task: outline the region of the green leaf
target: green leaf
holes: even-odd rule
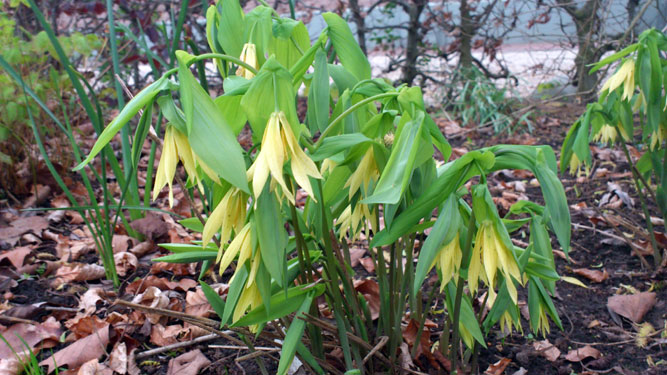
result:
[[[136,169],[143,149],[144,142],[147,136],[152,125],[152,120],[153,100],[151,100],[146,107],[146,109],[142,115],[140,119],[139,123],[135,131],[134,137],[132,141],[132,164]]]
[[[297,310],[311,294],[315,297],[324,292],[324,285],[316,285],[311,288],[304,288],[304,286],[298,286],[290,288],[285,292],[281,291],[272,296],[270,300],[269,307],[265,304],[260,306],[253,310],[237,321],[232,324],[232,327],[247,326],[268,322],[285,316]],[[270,312],[267,308],[270,307]]]
[[[329,77],[326,54],[322,49],[318,49],[315,56],[314,71],[308,95],[308,107],[307,118],[310,129],[313,133],[318,130],[321,132],[327,127],[328,123],[330,108],[330,92]]]
[[[287,373],[296,353],[298,344],[302,338],[306,322],[302,319],[304,315],[310,308],[314,296],[314,292],[309,292],[296,313],[285,336],[283,343],[277,372],[279,375],[283,375]]]
[[[265,52],[268,52],[270,42],[272,35],[272,18],[273,9],[260,5],[251,10],[245,17],[245,25],[244,40],[249,43],[253,43],[256,45],[257,57],[260,67],[264,62],[265,58]],[[230,33],[239,33],[240,28],[236,30],[231,30]]]
[[[296,64],[310,47],[310,40],[307,28],[301,21],[297,21],[290,19],[281,19],[274,20],[273,31],[274,36],[269,47],[269,55],[274,55],[280,64],[289,69]]]
[[[346,134],[335,136],[325,138],[320,146],[311,157],[315,161],[323,160],[344,151],[361,149],[365,152],[368,144],[374,143],[374,141],[359,133],[353,133],[351,134]]]
[[[232,130],[235,135],[238,136],[247,122],[247,117],[240,104],[243,96],[230,96],[222,95],[213,100],[221,113],[222,113],[229,123]]]
[[[197,252],[207,251],[210,252],[214,252],[217,254],[218,250],[217,246],[212,242],[207,245],[206,249],[202,249],[201,241],[197,241],[200,242],[195,244],[181,243],[164,243],[157,245],[174,253]]]
[[[230,126],[211,98],[201,86],[194,81],[194,75],[188,70],[182,72],[184,76],[188,75],[193,79],[188,81],[193,82],[189,90],[192,96],[193,110],[191,132],[188,137],[191,146],[196,155],[209,167],[225,180],[245,192],[250,192],[247,182],[245,163],[242,150]],[[185,65],[187,56],[176,51],[179,64]],[[184,82],[180,82],[182,87]]]
[[[459,324],[465,328],[481,346],[485,348],[487,347],[482,333],[473,310],[469,297],[466,295],[461,298],[460,320]],[[447,286],[448,291],[446,301],[447,301],[448,311],[454,311],[454,297],[456,294],[456,287],[453,281],[451,281]]]
[[[283,221],[278,200],[275,198],[275,194],[270,193],[268,184],[257,200],[255,213],[256,233],[257,234],[263,263],[265,265],[271,276],[280,286],[286,286],[285,281],[285,272],[287,267],[286,258],[287,234],[283,225]]]
[[[249,275],[249,271],[248,262],[246,262],[237,269],[235,276],[229,288],[226,301],[225,306],[221,320],[221,324],[228,324],[233,313],[241,293],[245,287],[245,283]]]
[[[244,39],[245,23],[245,16],[238,0],[223,0],[218,3],[219,10],[219,23],[217,27],[217,41],[223,49],[224,53],[228,54],[235,57],[239,57],[241,53],[244,44],[247,39]]]
[[[257,144],[261,141],[263,133],[270,116],[274,111],[279,110],[284,112],[297,139],[300,133],[300,123],[296,114],[295,97],[291,74],[273,58],[269,58],[260,70],[258,75],[253,78],[247,92],[243,97],[241,104],[248,118],[248,121],[253,131],[253,139]]]
[[[370,65],[366,57],[363,53],[352,33],[349,26],[346,21],[336,14],[329,12],[321,14],[328,26],[327,32],[342,65],[360,81],[371,78],[371,72]]]
[[[185,116],[181,110],[177,107],[173,98],[171,95],[163,95],[156,99],[160,108],[162,115],[168,120],[171,125],[176,127],[181,133],[188,134]]]
[[[221,320],[224,315],[225,303],[219,295],[213,288],[203,281],[199,281],[205,296],[213,309]],[[221,327],[223,324],[221,322]]]
[[[108,125],[99,136],[86,159],[73,169],[75,171],[80,170],[90,162],[111,140],[121,129],[124,126],[162,90],[169,88],[170,82],[167,77],[162,77],[142,90],[131,100],[126,105],[121,111]]]
[[[169,255],[162,257],[152,259],[153,262],[182,263],[189,263],[202,261],[207,260],[214,260],[217,256],[217,252],[209,251],[187,251],[189,252],[178,253]],[[199,248],[201,249],[201,245]]]
[[[204,224],[202,224],[198,217],[190,217],[192,218],[188,218],[180,220],[177,222],[186,228],[195,232],[201,233],[203,232]]]
[[[424,150],[420,141],[421,139],[425,115],[423,111],[417,111],[417,115],[415,119],[410,118],[408,114],[403,115],[389,159],[383,171],[372,195],[361,201],[366,204],[382,203],[396,204],[400,199],[407,186],[413,171],[416,166],[417,155],[420,150]]]

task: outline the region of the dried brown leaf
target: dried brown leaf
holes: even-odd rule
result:
[[[560,357],[561,351],[555,346],[545,339],[541,341],[537,341],[533,343],[533,348],[541,355],[549,361],[552,362],[556,361]]]
[[[77,375],[113,375],[113,370],[103,364],[99,363],[98,359],[92,359],[84,364],[78,369]]]
[[[211,363],[202,353],[199,349],[183,354],[169,361],[167,375],[197,375],[201,369],[211,364]]]
[[[165,346],[174,344],[178,342],[177,338],[182,332],[184,328],[180,325],[171,325],[166,327],[160,324],[156,324],[151,327],[150,342],[158,346]]]
[[[597,359],[601,357],[600,351],[594,348],[589,345],[587,345],[582,348],[574,349],[569,351],[566,356],[565,359],[571,362],[579,362],[586,358],[590,358]]]
[[[53,371],[55,362],[59,366],[67,366],[71,369],[76,368],[91,360],[97,359],[103,355],[109,342],[109,325],[107,324],[94,333],[71,344],[40,363],[40,365],[49,367],[48,373]]]
[[[377,282],[371,279],[367,279],[363,280],[354,280],[354,289],[358,292],[362,294],[368,303],[368,307],[370,311],[372,320],[376,320],[379,316],[380,310],[380,301],[379,286]]]
[[[119,342],[121,343],[116,344],[109,356],[109,368],[113,370],[116,373],[123,375],[127,373],[128,363],[128,358],[127,347],[124,342]]]
[[[5,359],[14,358],[12,347],[19,355],[26,352],[26,348],[19,337],[21,337],[32,351],[37,351],[38,344],[43,343],[48,340],[57,342],[62,332],[60,324],[54,317],[49,317],[46,321],[40,324],[36,325],[21,323],[13,325],[1,333],[9,344],[11,348],[2,340],[0,340],[0,357]]]
[[[573,269],[573,272],[578,275],[585,277],[592,281],[596,283],[600,283],[608,279],[609,275],[606,269],[601,270],[592,270],[584,268]]]
[[[507,367],[511,362],[511,360],[507,358],[502,358],[497,362],[495,363],[490,365],[484,373],[486,375],[502,375]]]
[[[0,262],[5,259],[6,259],[17,269],[24,265],[23,263],[26,256],[32,252],[32,248],[25,246],[17,247],[13,249],[3,252],[0,256]]]
[[[375,264],[372,258],[368,257],[364,257],[359,260],[360,263],[365,270],[371,274],[375,272]]]
[[[149,240],[154,241],[161,237],[165,236],[169,232],[169,227],[162,218],[161,216],[149,214],[147,216],[141,219],[135,220],[130,223],[130,226],[136,231],[140,233],[145,236]]]
[[[657,302],[655,292],[643,292],[632,295],[615,295],[608,298],[607,304],[607,308],[617,314],[627,318],[636,323],[641,322],[644,316]]]
[[[153,286],[163,290],[173,290],[186,291],[192,289],[198,285],[196,281],[188,278],[184,278],[178,281],[171,281],[165,278],[160,278],[152,275],[142,279],[135,280],[127,286],[126,291],[133,294],[139,293],[144,291],[149,287]]]
[[[74,263],[70,264],[64,265],[56,271],[56,279],[53,279],[52,286],[56,288],[65,283],[77,281],[86,281],[97,280],[105,277],[105,272],[104,267],[96,264],[91,264]]]
[[[166,308],[169,304],[169,297],[159,289],[153,286],[149,286],[145,291],[145,292],[135,296],[131,302],[140,304],[154,308]],[[146,313],[146,317],[152,324],[156,324],[160,319],[163,316],[158,314],[152,313]]]
[[[19,239],[24,233],[31,232],[40,235],[42,231],[48,227],[48,222],[43,216],[31,216],[29,217],[20,218],[10,223],[9,227],[0,228],[0,243],[5,243],[13,246],[17,243]]]
[[[132,272],[138,267],[138,260],[136,256],[130,252],[121,252],[114,254],[114,260],[116,267],[117,272],[119,276],[123,277]]]

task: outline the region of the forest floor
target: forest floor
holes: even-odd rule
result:
[[[44,366],[70,369],[59,373],[100,374],[216,374],[254,374],[260,372],[254,357],[239,343],[223,339],[179,318],[149,313],[120,304],[118,300],[190,314],[202,318],[216,318],[197,281],[200,265],[185,265],[150,262],[154,258],[168,253],[155,245],[162,242],[188,242],[198,237],[184,229],[169,214],[151,214],[131,225],[148,239],[142,243],[131,238],[118,226],[113,242],[122,285],[116,291],[104,278],[104,273],[91,236],[78,213],[71,211],[27,211],[23,209],[41,207],[65,207],[68,203],[44,167],[36,165],[31,194],[9,195],[0,204],[0,333],[17,352],[26,347],[16,336],[20,335]],[[547,337],[531,335],[526,318],[522,317],[523,332],[492,332],[480,356],[480,370],[490,375],[557,374],[667,374],[667,287],[665,265],[657,271],[653,270],[642,210],[627,165],[620,149],[593,148],[594,165],[589,176],[561,175],[572,214],[572,246],[568,259],[553,241],[559,274],[579,279],[586,287],[558,281],[554,302],[563,323],[563,331],[552,325]],[[537,106],[534,132],[495,136],[488,132],[461,127],[436,115],[436,120],[452,143],[455,157],[475,148],[502,143],[551,145],[557,153],[567,130],[583,110],[582,106],[557,102]],[[529,172],[508,171],[492,175],[488,180],[501,215],[520,198],[542,202],[540,190]],[[366,247],[353,245],[353,266],[362,285],[375,274]],[[0,342],[0,374],[17,374],[15,356],[5,342]],[[279,355],[271,342],[260,341],[262,357],[269,373],[274,373]],[[413,360],[414,373],[444,373],[439,363],[422,356]],[[428,341],[436,343],[443,328],[443,314],[432,313]],[[174,213],[190,217],[191,206],[177,187]],[[224,296],[227,287],[210,273],[204,279]],[[75,192],[82,187],[73,174],[65,179]],[[658,232],[664,228],[653,206],[651,210]],[[331,364],[341,368],[335,349],[329,358]],[[165,193],[158,199],[157,207],[167,209]],[[662,246],[667,245],[664,233],[657,234]],[[526,295],[520,293],[520,305],[525,306]],[[189,343],[179,349],[169,346],[180,343]],[[165,347],[172,349],[153,352],[149,350]],[[363,294],[368,299],[378,298],[371,293]],[[207,341],[190,342],[200,336]],[[520,247],[523,238],[514,238]]]

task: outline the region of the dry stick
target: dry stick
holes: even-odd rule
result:
[[[26,319],[9,316],[4,315],[0,315],[0,320],[3,320],[12,323],[20,323],[34,325],[39,325],[40,323],[35,321]]]
[[[177,343],[145,351],[138,354],[134,357],[138,360],[158,354],[168,351],[185,347],[195,344],[211,340],[220,337],[216,334],[208,334],[210,335],[201,336],[189,341]],[[208,347],[213,347],[212,345]]]
[[[382,336],[379,341],[376,345],[366,356],[363,360],[363,364],[364,364],[377,352],[388,342],[389,338],[388,336]]]

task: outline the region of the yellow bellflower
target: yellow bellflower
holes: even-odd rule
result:
[[[462,252],[460,247],[459,234],[457,233],[456,237],[446,245],[442,246],[439,252],[436,256],[430,268],[437,266],[440,271],[442,276],[440,290],[441,293],[452,278],[457,279],[462,257]]]
[[[244,45],[239,59],[244,62],[256,69],[258,69],[258,63],[256,49],[256,45],[252,43],[246,43]],[[237,70],[236,75],[241,76],[247,79],[251,79],[255,76],[252,72],[241,66]]]
[[[495,228],[492,221],[486,219],[481,225],[477,232],[471,261],[468,272],[470,289],[476,292],[480,276],[487,283],[490,289],[494,289],[496,278],[496,272],[500,271],[506,279],[506,283],[510,296],[516,305],[518,302],[517,290],[511,277],[517,280],[521,280],[521,275],[517,264],[512,254],[500,237]],[[484,274],[481,273],[483,267]]]
[[[247,173],[251,177],[255,199],[260,195],[270,175],[274,181],[280,185],[283,192],[290,202],[294,205],[294,195],[288,188],[283,177],[283,165],[291,159],[291,169],[297,184],[306,191],[309,196],[314,199],[314,194],[308,177],[322,178],[320,173],[314,163],[300,147],[284,112],[272,112],[264,132],[259,153]]]
[[[202,237],[204,249],[218,230],[221,234],[220,241],[224,245],[231,238],[232,228],[237,235],[243,228],[246,216],[248,195],[239,189],[232,186],[223,197],[209,217],[204,227]]]
[[[630,100],[634,94],[635,84],[634,78],[635,64],[634,59],[627,59],[622,65],[618,71],[609,78],[602,87],[601,92],[607,90],[610,92],[615,90],[623,84],[622,100]]]
[[[168,184],[169,188],[169,205],[173,208],[173,181],[179,160],[181,161],[185,169],[189,179],[199,184],[201,184],[196,167],[200,166],[205,173],[215,181],[217,180],[217,175],[212,170],[196,157],[190,146],[187,136],[176,129],[172,126],[168,126],[165,132],[161,156],[155,178],[153,190],[153,200],[155,200],[164,186]]]
[[[378,180],[380,173],[374,156],[373,147],[370,146],[362,158],[356,170],[350,175],[344,187],[349,187],[349,198],[351,199],[362,186],[364,194],[367,190],[371,180]]]
[[[357,239],[364,225],[372,227],[374,232],[377,232],[377,228],[375,228],[376,217],[375,212],[370,210],[367,204],[357,203],[354,209],[349,205],[344,209],[340,216],[336,219],[336,223],[340,224],[339,239],[343,239],[348,230],[352,241]]]
[[[594,141],[598,141],[604,143],[615,142],[618,135],[618,131],[615,127],[608,124],[604,124],[600,129],[593,139]]]

